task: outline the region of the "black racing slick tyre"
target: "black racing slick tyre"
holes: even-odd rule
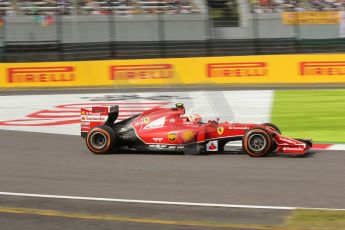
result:
[[[281,130],[277,127],[279,126],[274,125],[276,124],[268,123],[264,123],[262,124],[273,130],[280,134],[281,134]]]
[[[273,140],[271,136],[268,131],[262,128],[252,128],[247,131],[244,136],[242,141],[242,145],[243,149],[249,156],[254,157],[263,157],[267,155],[272,149],[273,145]]]
[[[102,126],[97,126],[92,129],[91,130],[88,134],[86,138],[86,143],[89,150],[95,154],[107,154],[111,152],[114,146],[116,140],[115,135],[115,133],[113,129],[105,125],[100,125]]]

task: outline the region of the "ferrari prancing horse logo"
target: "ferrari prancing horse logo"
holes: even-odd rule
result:
[[[144,124],[148,124],[150,120],[150,118],[148,117],[144,117],[143,120]]]
[[[222,135],[224,131],[224,127],[217,127],[217,133],[220,135]]]

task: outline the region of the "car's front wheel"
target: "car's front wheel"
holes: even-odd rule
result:
[[[243,149],[249,156],[254,157],[262,157],[266,155],[272,150],[273,140],[268,131],[264,129],[260,128],[252,128],[254,129],[249,129],[245,134],[242,141],[242,145]]]
[[[279,127],[274,124],[270,123],[263,123],[263,125],[264,125],[270,129],[280,134],[281,134],[281,129],[280,131]]]
[[[105,125],[100,125],[102,126],[97,126],[92,129],[88,134],[86,138],[86,143],[89,150],[95,154],[106,154],[111,152],[114,146],[115,140],[115,134],[113,129]]]

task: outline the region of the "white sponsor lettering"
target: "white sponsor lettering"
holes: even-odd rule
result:
[[[287,138],[281,137],[280,136],[279,140],[292,144],[296,144],[298,142]]]
[[[240,130],[249,129],[249,127],[245,125],[243,126],[235,126],[233,125],[228,128],[230,129]]]
[[[154,145],[149,145],[149,147],[158,148],[167,148],[168,146],[167,145],[153,144]]]
[[[153,141],[158,142],[162,142],[163,140],[163,139],[161,136],[160,138],[154,137],[153,139],[152,137]]]
[[[302,147],[285,147],[284,146],[283,151],[304,151],[304,148]]]
[[[108,118],[108,116],[96,115],[81,115],[81,120],[87,120],[87,121],[91,120],[95,120],[102,121]]]
[[[151,144],[149,145],[148,146],[148,147],[162,149],[184,149],[184,146],[180,145],[182,146],[176,145],[171,145],[155,144]]]
[[[160,128],[164,126],[165,122],[165,117],[161,117],[163,118],[160,118],[156,120],[153,121],[144,127],[144,129],[149,129]]]

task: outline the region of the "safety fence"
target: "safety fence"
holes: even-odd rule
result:
[[[171,15],[165,14],[145,15],[121,16],[116,14],[102,15],[52,15],[51,23],[40,20],[41,16],[17,15],[0,16],[0,61],[5,62],[71,61],[90,60],[121,59],[164,58],[245,55],[328,53],[345,53],[345,13],[339,12],[324,12],[318,13],[310,12],[258,13],[244,13],[233,18],[217,18],[215,13],[210,9],[209,13],[205,10],[198,14],[183,14]]]
[[[119,59],[168,58],[191,57],[224,56],[257,55],[284,54],[332,53],[345,53],[345,39],[311,39],[297,40],[285,38],[287,39],[238,39],[226,40],[218,39],[203,41],[195,41],[145,42],[122,42],[100,43],[68,44],[61,44],[57,42],[44,42],[27,44],[7,43],[6,49],[3,50],[2,56],[3,62],[29,62],[52,61],[71,61],[94,60]]]
[[[7,88],[34,87],[64,87],[87,86],[121,86],[128,87],[132,86],[175,85],[200,85],[204,84],[211,85],[237,84],[298,83],[328,83],[345,82],[345,55],[266,55],[264,56],[241,56],[198,58],[178,58],[127,60],[84,61],[74,62],[48,62],[26,63],[6,63],[0,64],[0,72],[2,77],[0,81],[0,87]]]

